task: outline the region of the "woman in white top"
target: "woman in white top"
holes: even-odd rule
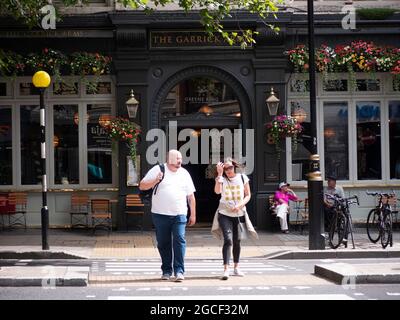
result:
[[[240,165],[234,160],[229,158],[223,163],[221,162],[217,164],[217,175],[214,190],[216,194],[221,194],[218,210],[218,221],[223,234],[224,242],[222,251],[224,264],[224,272],[221,280],[227,280],[229,277],[229,266],[231,251],[233,252],[234,270],[233,275],[240,276],[245,275],[238,269],[241,249],[239,235],[239,221],[244,223],[245,210],[245,206],[249,201],[251,196],[248,176],[235,172]]]

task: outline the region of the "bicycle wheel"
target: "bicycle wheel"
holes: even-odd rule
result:
[[[332,249],[335,249],[339,247],[343,240],[344,234],[345,236],[346,226],[346,220],[343,214],[339,213],[340,214],[336,214],[332,222],[329,234],[329,244]]]
[[[390,212],[384,214],[381,232],[381,243],[383,248],[386,248],[390,242],[392,237],[392,219],[391,214]]]
[[[368,237],[371,242],[376,243],[379,241],[380,237],[380,212],[379,210],[375,208],[370,211],[368,215],[367,222],[367,233]]]

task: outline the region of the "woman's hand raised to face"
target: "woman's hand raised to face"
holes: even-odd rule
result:
[[[220,162],[219,162],[216,167],[217,169],[218,176],[222,176],[223,172],[224,163]]]

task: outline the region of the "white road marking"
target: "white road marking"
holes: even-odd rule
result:
[[[229,290],[233,290],[233,288],[231,287],[220,287],[216,290],[220,291]]]
[[[389,296],[400,296],[400,293],[396,292],[390,293],[392,292],[390,292],[385,293]]]
[[[364,294],[362,293],[354,293],[355,296],[364,296]]]
[[[167,287],[163,288],[163,287],[159,288],[156,288],[156,291],[171,291],[172,289],[173,288]]]
[[[270,290],[270,287],[267,287],[259,286],[255,288],[258,290]]]
[[[114,289],[111,290],[113,291],[130,291],[130,289],[127,289],[123,287],[122,288]]]
[[[150,288],[147,287],[143,288],[137,288],[136,291],[149,291],[152,289]]]
[[[307,286],[296,286],[293,288],[301,290],[307,289],[311,289],[311,287]]]
[[[280,295],[213,295],[173,296],[169,295],[165,296],[153,296],[155,295],[147,296],[108,296],[108,300],[354,300],[354,298],[344,294],[314,294],[306,295],[308,294],[296,295],[285,295]]]
[[[87,295],[86,298],[94,298],[97,296],[93,295]]]
[[[149,268],[108,268],[104,271],[109,272],[125,271],[123,272],[132,271],[160,271],[160,268],[153,268],[155,269]],[[244,271],[283,271],[286,269],[280,268],[246,268],[242,267],[241,270]],[[217,269],[215,268],[186,268],[188,272],[199,271],[214,271]],[[222,268],[217,268],[220,269]]]

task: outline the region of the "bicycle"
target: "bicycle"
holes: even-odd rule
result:
[[[351,204],[355,204],[359,205],[359,201],[357,195],[347,198],[342,198],[336,195],[326,194],[327,198],[334,200],[334,216],[331,222],[329,233],[329,244],[332,249],[336,249],[343,243],[347,249],[348,241],[348,237],[349,233],[351,234],[353,249],[355,249],[352,219],[349,208]]]
[[[392,224],[393,226],[392,210],[388,200],[397,196],[393,193],[391,194],[387,193],[383,193],[373,192],[366,191],[366,194],[376,197],[377,195],[379,198],[378,205],[369,212],[367,220],[367,234],[369,239],[372,243],[376,243],[381,239],[381,244],[384,249],[390,244],[391,248],[393,245],[393,237]],[[386,199],[386,202],[383,200]]]

